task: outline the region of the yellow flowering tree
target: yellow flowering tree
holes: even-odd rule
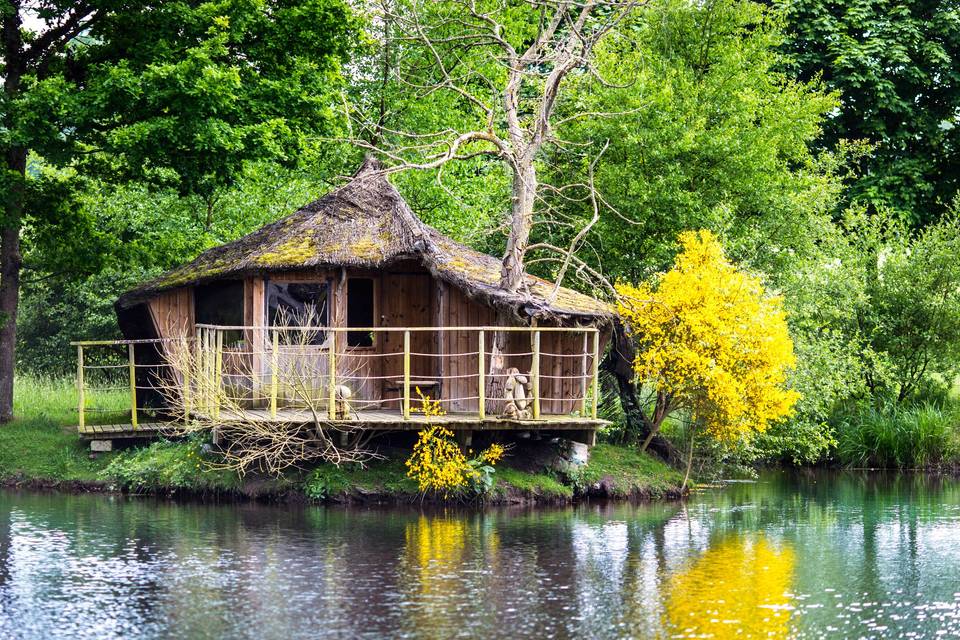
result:
[[[735,440],[749,434],[764,431],[770,423],[790,414],[800,395],[786,386],[787,373],[795,364],[793,344],[789,336],[782,298],[766,292],[759,278],[737,268],[725,255],[720,242],[709,230],[680,234],[681,249],[672,268],[649,284],[618,284],[618,310],[638,348],[633,365],[637,381],[653,388],[657,394],[653,411],[644,414],[649,433],[641,448],[645,449],[668,415],[680,410],[690,413],[692,428],[687,473],[689,477],[694,435],[700,430],[719,440]]]

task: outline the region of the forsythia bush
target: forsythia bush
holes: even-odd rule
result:
[[[447,495],[451,492],[458,492],[469,486],[480,492],[492,489],[494,466],[504,455],[504,447],[498,444],[493,444],[474,458],[468,459],[454,439],[454,433],[442,426],[432,425],[421,432],[412,454],[406,462],[408,477],[417,480],[420,490],[442,492]],[[429,418],[443,414],[439,401],[433,401],[421,394],[422,405],[420,411]]]
[[[710,231],[681,233],[681,250],[672,269],[659,277],[653,286],[618,284],[619,312],[627,323],[638,348],[634,364],[638,381],[652,385],[671,409],[687,409],[696,423],[717,439],[733,439],[754,431],[764,431],[770,422],[791,414],[799,394],[785,387],[787,373],[796,363],[781,297],[768,295],[757,277],[740,271],[725,257],[721,244]]]

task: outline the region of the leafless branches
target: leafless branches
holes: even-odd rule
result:
[[[536,23],[517,28],[516,5],[494,0],[449,0],[440,4],[429,0],[380,1],[379,18],[391,26],[383,49],[392,53],[395,67],[389,72],[397,85],[422,100],[446,93],[466,128],[453,126],[432,131],[391,130],[384,122],[382,108],[374,123],[363,113],[354,113],[353,131],[374,131],[374,135],[358,135],[351,143],[390,159],[389,173],[411,169],[436,170],[441,187],[446,163],[488,155],[505,163],[512,180],[510,212],[500,280],[501,287],[515,292],[523,290],[526,259],[535,218],[548,222],[554,214],[537,177],[537,166],[548,146],[569,147],[554,133],[556,128],[585,118],[614,117],[621,114],[566,108],[562,114],[557,113],[567,80],[574,76],[606,83],[594,64],[594,50],[641,2],[637,0],[527,0],[525,4]],[[586,223],[573,232],[573,240],[564,249],[545,242],[535,245],[542,252],[559,253],[558,285],[569,274],[574,254],[607,206],[597,192],[591,176],[603,150],[589,161],[591,177],[587,184],[577,185],[590,194],[583,201],[592,208]],[[591,269],[578,267],[575,271],[581,277],[592,277]],[[531,26],[533,33],[520,33]]]
[[[287,468],[318,461],[340,464],[352,462],[362,463],[382,457],[367,447],[372,433],[351,425],[350,388],[338,383],[331,393],[329,372],[330,340],[322,328],[289,323],[267,330],[250,327],[244,340],[223,346],[229,331],[205,329],[197,339],[182,336],[164,345],[165,372],[155,382],[174,416],[170,430],[176,435],[213,432],[220,446],[221,459],[213,465],[243,474],[252,470],[277,475]],[[336,424],[329,420],[330,398],[335,402]],[[341,369],[339,373],[344,379],[356,380],[356,376]],[[279,414],[274,410],[277,404],[282,405]]]

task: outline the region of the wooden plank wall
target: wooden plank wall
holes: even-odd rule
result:
[[[183,334],[192,336],[194,331],[194,304],[192,287],[183,287],[164,292],[149,300],[148,305],[152,318],[161,338],[171,338]]]
[[[409,272],[405,273],[384,273],[380,280],[378,326],[387,327],[428,327],[433,325],[434,311],[434,281],[428,273]],[[388,400],[400,398],[403,392],[392,389],[402,382],[404,337],[403,332],[385,332],[378,335],[377,350],[378,354],[388,354],[379,359],[382,364],[381,375],[390,376],[391,380],[385,380],[381,386],[383,390],[384,408],[396,409],[400,406],[398,402]],[[412,355],[410,368],[412,380],[436,380],[439,372],[439,359],[431,355]],[[435,335],[431,332],[416,331],[411,333],[411,352],[415,354],[436,354],[438,345]],[[412,398],[411,406],[417,407],[416,391],[411,389]],[[423,393],[432,394],[426,388]]]

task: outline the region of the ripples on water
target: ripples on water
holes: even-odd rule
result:
[[[187,505],[114,497],[0,493],[0,638],[156,638],[479,637],[640,637],[858,637],[911,638],[960,636],[960,484],[918,476],[802,475],[771,474],[754,484],[735,484],[679,504],[584,506],[562,510],[495,510],[484,512],[300,508]]]

